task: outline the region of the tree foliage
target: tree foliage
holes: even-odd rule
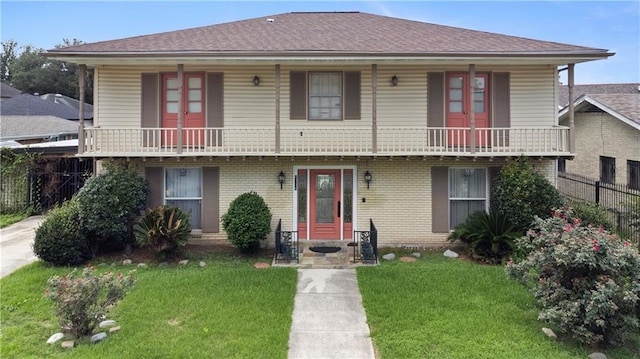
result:
[[[77,99],[79,99],[79,68],[77,64],[50,59],[42,55],[46,50],[29,45],[19,46],[13,39],[2,43],[2,81],[24,92],[43,94],[49,93],[60,94]],[[87,70],[85,92],[85,102],[92,103],[93,90],[93,70]],[[55,46],[57,48],[79,45],[84,42],[76,39],[70,40],[64,38],[62,43]]]

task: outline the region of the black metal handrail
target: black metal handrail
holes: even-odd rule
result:
[[[279,219],[278,224],[275,231],[275,239],[276,261],[293,261],[291,260],[299,261],[299,250],[298,231],[282,231],[282,226],[281,219]]]
[[[358,261],[365,263],[376,263],[377,261],[378,250],[377,245],[377,229],[370,218],[370,227],[368,231],[354,231],[353,242],[352,247],[354,247],[353,258],[354,263]]]

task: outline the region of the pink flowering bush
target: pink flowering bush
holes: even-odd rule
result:
[[[507,275],[525,284],[542,306],[538,318],[559,327],[560,331],[583,343],[592,345],[612,343],[617,340],[624,340],[629,333],[637,333],[640,328],[640,254],[630,243],[619,239],[602,228],[573,217],[569,208],[552,211],[552,217],[545,219],[536,218],[532,229],[516,241],[517,250],[529,254],[516,264],[511,259],[506,267]]]
[[[123,298],[128,290],[134,283],[133,270],[126,275],[119,273],[106,272],[102,274],[96,273],[96,268],[89,264],[83,270],[81,275],[77,275],[77,269],[63,277],[53,276],[48,281],[48,287],[45,292],[45,296],[55,302],[55,311],[62,327],[68,329],[73,336],[77,338],[91,334],[98,324],[106,315],[110,307]]]

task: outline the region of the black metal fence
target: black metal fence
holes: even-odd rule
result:
[[[615,231],[621,236],[634,242],[640,245],[640,191],[632,189],[625,185],[604,183],[598,180],[575,174],[562,172],[558,174],[558,189],[563,196],[570,202],[575,201],[585,201],[597,204],[601,207],[606,209],[611,221],[615,227]]]
[[[353,243],[349,245],[354,247],[353,258],[354,263],[358,261],[365,263],[376,263],[378,256],[377,233],[377,229],[372,220],[370,218],[370,227],[368,231],[354,231],[354,236]]]
[[[275,231],[275,249],[276,261],[283,261],[287,262],[294,261],[299,261],[299,250],[298,231],[282,231],[282,222],[279,218],[278,224]]]

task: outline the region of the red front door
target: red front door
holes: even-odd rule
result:
[[[340,227],[342,210],[340,201],[341,187],[341,175],[340,170],[310,170],[309,204],[310,214],[309,222],[310,226],[310,239],[321,239],[325,240],[334,239],[340,239]]]
[[[488,74],[475,74],[473,93],[471,93],[469,84],[470,78],[469,73],[449,73],[447,77],[446,100],[447,107],[446,112],[447,119],[446,122],[447,127],[470,129],[471,121],[470,113],[472,105],[474,110],[475,128],[489,128],[488,103]],[[470,131],[452,129],[448,131],[448,142],[450,146],[470,146]],[[483,145],[486,137],[482,131],[476,131],[475,141],[476,145]]]
[[[184,73],[182,101],[183,107],[179,109],[179,104],[178,83],[177,74],[164,74],[162,77],[162,128],[176,129],[178,124],[178,112],[183,111],[183,144],[188,145],[195,145],[204,144],[203,131],[193,130],[189,130],[189,128],[204,128],[204,73]],[[177,141],[176,130],[164,130],[162,135],[164,144],[175,145]]]

